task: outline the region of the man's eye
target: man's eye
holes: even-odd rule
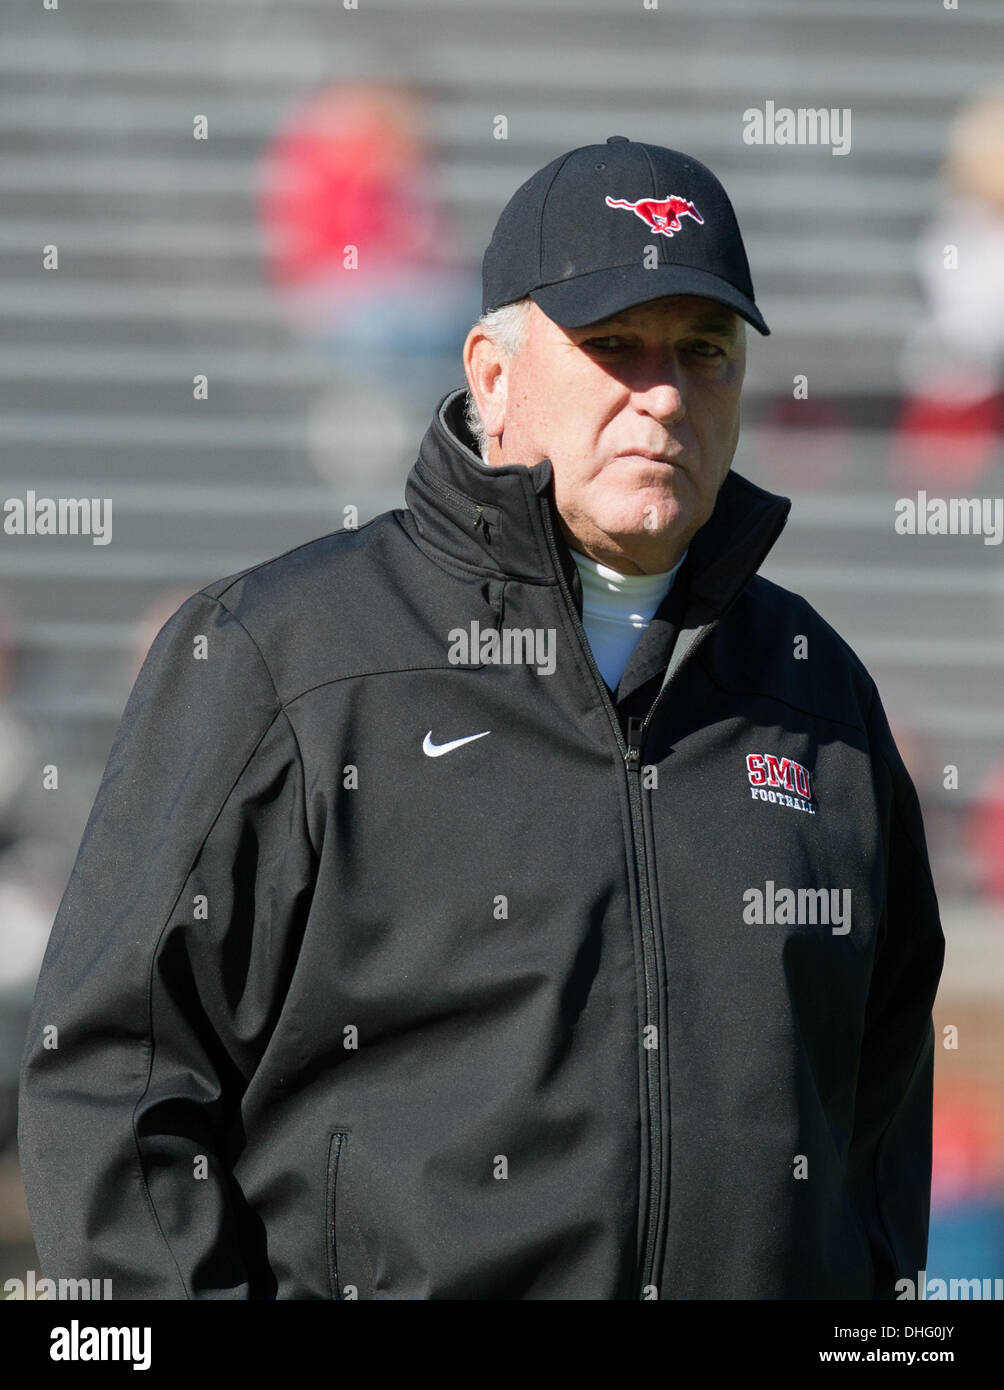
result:
[[[622,350],[624,346],[624,339],[618,335],[605,335],[584,340],[579,346],[591,351],[606,352]],[[684,350],[689,351],[702,358],[711,359],[724,355],[722,348],[713,342],[706,340],[694,340],[684,345]]]

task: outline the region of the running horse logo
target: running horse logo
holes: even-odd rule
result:
[[[661,200],[646,198],[633,202],[621,199],[605,198],[606,204],[611,207],[630,209],[651,228],[658,233],[670,237],[682,228],[680,217],[686,214],[702,225],[704,221],[693,202],[675,195]]]

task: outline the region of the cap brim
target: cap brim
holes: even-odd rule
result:
[[[531,290],[529,296],[550,319],[562,327],[577,328],[609,317],[625,309],[669,295],[692,295],[707,298],[730,307],[766,337],[771,331],[754,302],[722,278],[709,272],[681,265],[663,264],[649,270],[638,264],[607,268]]]

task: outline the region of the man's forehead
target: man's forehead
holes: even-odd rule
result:
[[[679,323],[706,331],[715,331],[734,335],[738,330],[741,319],[727,306],[708,298],[693,296],[666,296],[661,298],[628,308],[584,326],[587,329],[614,324],[665,323]]]

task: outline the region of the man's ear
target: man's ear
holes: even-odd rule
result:
[[[462,358],[469,388],[487,435],[497,439],[504,429],[508,381],[508,361],[480,326],[476,325],[469,331],[463,347]]]

